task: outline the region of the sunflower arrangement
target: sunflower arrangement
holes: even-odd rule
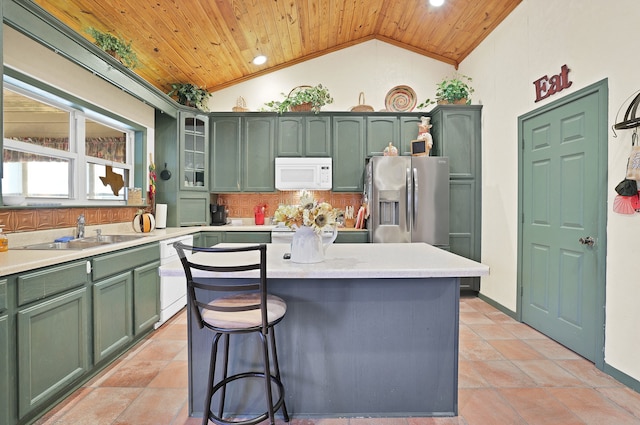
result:
[[[324,230],[330,230],[329,227],[336,225],[336,220],[339,215],[340,211],[334,208],[327,202],[317,202],[309,192],[302,192],[301,199],[299,205],[280,205],[274,213],[274,220],[277,222],[283,222],[287,226],[293,229],[303,226],[311,227],[316,233],[320,233]]]

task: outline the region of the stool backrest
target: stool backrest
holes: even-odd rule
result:
[[[186,276],[188,301],[200,328],[206,327],[211,328],[203,318],[203,309],[225,312],[237,312],[261,309],[262,327],[262,332],[266,334],[268,330],[267,309],[267,285],[266,244],[229,248],[222,248],[212,247],[208,248],[191,246],[176,241],[173,245],[177,251]],[[213,298],[242,293],[260,293],[260,302],[252,305],[230,306],[213,306],[209,303]]]

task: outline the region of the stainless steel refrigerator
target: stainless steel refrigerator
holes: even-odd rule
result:
[[[449,161],[447,157],[376,156],[371,158],[367,165],[366,176],[366,189],[370,213],[367,225],[369,230],[369,241],[374,243],[411,242],[424,242],[445,248],[449,247]]]

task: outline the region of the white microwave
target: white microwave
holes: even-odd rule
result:
[[[285,157],[277,157],[275,160],[275,187],[279,190],[332,190],[332,158],[326,157],[299,158]]]

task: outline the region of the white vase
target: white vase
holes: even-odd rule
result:
[[[337,228],[334,226],[332,234],[324,237],[313,230],[313,228],[306,226],[302,226],[294,233],[291,245],[291,261],[297,263],[316,263],[324,261],[325,249],[334,242],[337,236]]]

